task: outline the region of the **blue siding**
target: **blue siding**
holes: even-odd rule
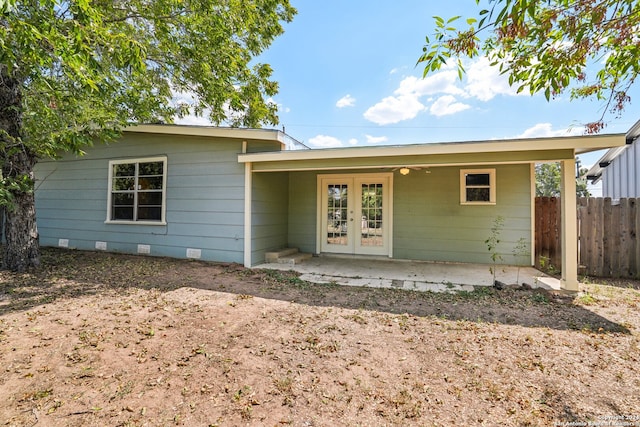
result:
[[[289,222],[288,226],[289,240],[289,246],[299,248],[301,252],[312,253],[316,253],[316,237],[317,233],[316,229],[317,213],[317,172],[292,172],[289,181]]]
[[[37,165],[36,204],[40,241],[43,246],[58,246],[58,239],[68,239],[71,248],[94,250],[96,241],[106,241],[108,251],[136,253],[138,244],[150,245],[151,255],[185,258],[187,248],[201,249],[201,259],[228,262],[243,262],[244,234],[244,165],[237,163],[237,155],[241,152],[242,142],[238,140],[226,140],[198,137],[185,137],[139,134],[126,134],[119,143],[90,147],[84,157],[67,156],[57,161],[43,161]],[[109,160],[144,157],[167,156],[166,225],[106,224]],[[261,151],[270,144],[258,144]]]
[[[257,173],[253,175],[252,202],[252,249],[251,260],[252,266],[265,261],[265,252],[286,247],[288,243],[288,223],[289,217],[288,213],[289,199],[288,189],[289,183],[289,173]]]

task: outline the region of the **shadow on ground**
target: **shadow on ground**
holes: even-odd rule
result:
[[[600,333],[631,333],[627,327],[606,318],[575,302],[572,296],[540,290],[520,290],[477,287],[475,291],[452,294],[446,294],[389,289],[354,287],[331,284],[315,284],[302,281],[297,273],[284,271],[247,269],[237,264],[226,264],[107,253],[77,251],[48,248],[43,250],[42,269],[24,274],[0,272],[0,316],[10,312],[31,310],[40,305],[52,303],[60,299],[107,292],[127,292],[133,289],[157,289],[166,292],[185,287],[286,301],[309,305],[378,311],[396,314],[404,313],[422,317],[433,316],[446,319],[518,325],[528,327],[544,327],[559,330],[576,330]]]

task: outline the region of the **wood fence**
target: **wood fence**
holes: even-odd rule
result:
[[[607,198],[577,198],[578,240],[580,273],[590,276],[634,278],[640,277],[640,245],[637,234],[640,229],[640,199],[633,198],[614,200]],[[535,201],[536,223],[535,247],[536,251],[536,267],[544,269],[552,266],[559,269],[561,265],[561,237],[560,199],[540,197]]]
[[[550,268],[560,269],[561,263],[561,211],[560,198],[548,197],[535,197],[535,267],[544,271]]]

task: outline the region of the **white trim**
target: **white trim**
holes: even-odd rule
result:
[[[356,147],[273,152],[243,154],[238,157],[238,162],[267,162],[327,159],[338,159],[372,157],[389,157],[423,155],[446,154],[465,154],[494,153],[506,151],[524,152],[571,150],[578,154],[612,147],[625,145],[626,141],[625,134],[615,134],[611,135],[596,135],[573,137],[564,137],[506,140],[460,142],[448,143],[430,143],[415,145],[365,147]]]
[[[105,220],[104,222],[105,224],[122,225],[131,225],[152,226],[166,226],[168,222],[164,221],[134,221],[114,220]]]
[[[535,253],[536,220],[535,213],[536,183],[535,180],[535,164],[531,162],[530,169],[530,208],[531,222],[530,251],[531,265],[533,266],[536,264]]]
[[[105,224],[143,225],[167,225],[166,218],[166,197],[167,189],[168,161],[167,156],[157,156],[153,157],[133,158],[124,159],[110,160],[108,166],[107,207]],[[159,161],[163,162],[163,179],[162,196],[161,219],[157,221],[115,220],[111,219],[112,186],[113,184],[113,165],[136,163],[136,183],[138,174],[138,163],[160,162]],[[134,216],[137,205],[137,188],[135,194],[136,201],[134,204]]]
[[[486,169],[460,169],[460,205],[496,205],[496,168],[488,168]],[[466,175],[471,174],[489,174],[489,201],[466,201],[466,191],[468,187],[466,184]]]
[[[327,176],[318,174],[316,178],[317,183],[316,196],[316,249],[315,254],[321,254],[321,242],[323,238],[322,233],[322,203],[324,190],[323,189],[323,181],[320,176]]]
[[[244,186],[244,266],[248,268],[252,267],[252,234],[251,230],[252,224],[252,178],[251,163],[245,163]]]
[[[562,274],[561,283],[561,287],[566,290],[573,291],[579,291],[577,272],[578,268],[577,225],[577,214],[575,169],[575,159],[561,161],[561,222],[562,232],[561,236],[562,256],[562,264],[561,268]]]
[[[323,166],[284,167],[280,168],[259,169],[260,165],[258,161],[258,169],[255,168],[255,162],[253,172],[256,173],[284,172],[326,171],[340,171],[347,170],[351,171],[355,169],[364,170],[398,169],[402,167],[415,168],[459,167],[480,167],[500,165],[511,165],[537,163],[550,163],[559,161],[563,159],[549,160],[534,160],[529,160],[513,161],[509,160],[503,161],[463,162],[441,163],[430,163],[408,164],[404,163],[400,164],[389,163],[374,165],[340,166],[333,166],[329,167]]]
[[[124,133],[146,133],[172,135],[213,137],[228,138],[262,140],[279,142],[284,145],[285,143],[285,134],[279,130],[267,129],[254,129],[238,128],[184,125],[160,124],[148,124],[144,125],[137,125],[128,127],[124,129]]]

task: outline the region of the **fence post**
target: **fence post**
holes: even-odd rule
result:
[[[631,239],[629,238],[630,232],[630,210],[629,199],[625,198],[620,199],[620,203],[617,207],[619,211],[619,227],[620,227],[618,243],[618,250],[619,254],[618,256],[619,262],[617,274],[617,277],[630,277],[630,260],[633,254],[631,246]]]
[[[640,275],[640,242],[637,241],[640,237],[639,233],[640,229],[640,209],[638,206],[638,198],[634,199],[630,199],[630,239],[632,243],[629,251],[631,256],[630,269],[630,274],[632,278],[638,278]]]

